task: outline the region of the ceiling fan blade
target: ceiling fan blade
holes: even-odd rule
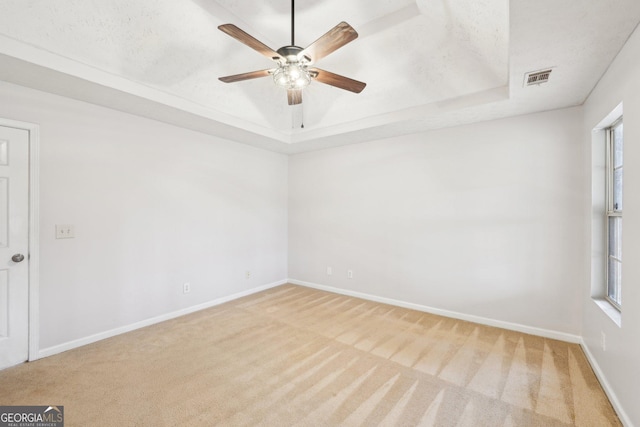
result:
[[[258,70],[260,71],[255,71],[239,74],[222,77],[219,78],[222,82],[229,83],[252,79],[269,76],[273,70]]]
[[[302,102],[302,90],[300,89],[288,89],[287,91],[288,103],[290,105],[294,105],[301,104]]]
[[[232,24],[224,24],[217,27],[219,29],[237,40],[267,57],[275,60],[283,58],[275,51],[244,31]]]
[[[358,34],[347,22],[341,22],[333,28],[311,44],[298,55],[298,57],[308,56],[312,62],[316,62],[343,46],[357,38]]]
[[[361,82],[347,77],[316,68],[310,68],[309,70],[312,74],[312,78],[322,83],[359,94],[366,86],[366,83]]]

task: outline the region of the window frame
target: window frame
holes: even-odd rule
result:
[[[605,157],[606,175],[605,191],[606,203],[606,207],[604,219],[605,220],[606,246],[605,269],[605,298],[615,309],[621,312],[622,308],[621,294],[622,284],[621,279],[619,288],[620,294],[620,302],[610,297],[610,287],[612,286],[609,281],[609,260],[613,257],[616,261],[620,263],[620,268],[622,268],[622,251],[620,254],[619,259],[612,255],[610,249],[610,218],[618,217],[622,223],[623,209],[615,210],[614,205],[615,161],[613,136],[616,128],[623,124],[623,116],[621,116],[606,127],[606,153]],[[624,172],[622,174],[622,186],[624,189]],[[624,158],[620,167],[624,171]],[[623,132],[623,148],[624,146],[624,130]],[[622,241],[622,234],[618,237]]]

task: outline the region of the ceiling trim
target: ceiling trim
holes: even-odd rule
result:
[[[252,123],[204,106],[186,99],[104,71],[13,39],[0,34],[0,56],[3,65],[0,69],[0,79],[13,83],[61,95],[152,118],[156,118],[158,106],[163,106],[256,135],[285,144],[290,143],[291,137],[286,133]],[[126,103],[118,99],[108,89],[129,96]]]

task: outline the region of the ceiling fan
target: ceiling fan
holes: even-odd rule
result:
[[[232,24],[225,24],[218,27],[221,31],[276,62],[276,68],[255,71],[218,78],[223,82],[230,83],[263,77],[272,76],[275,84],[287,90],[288,105],[302,104],[302,89],[313,80],[345,90],[359,94],[365,87],[365,83],[311,66],[318,61],[358,37],[358,33],[346,22],[341,22],[306,48],[302,48],[295,45],[294,32],[295,28],[294,13],[294,0],[291,0],[291,45],[284,46],[275,51],[239,28]]]

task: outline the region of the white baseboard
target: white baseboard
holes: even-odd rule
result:
[[[172,319],[215,306],[281,285],[288,283],[288,280],[282,280],[219,298],[200,304],[172,312],[106,331],[43,349],[38,352],[38,358],[46,357],[89,344],[141,328]]]
[[[624,426],[633,426],[593,355],[582,338],[576,335],[518,324],[431,307],[354,291],[337,288],[294,279],[289,279],[271,283],[193,306],[93,335],[43,349],[38,352],[38,358],[46,357],[131,331],[172,319],[205,309],[288,283],[326,291],[415,310],[501,328],[553,339],[580,344],[591,366]]]
[[[601,385],[623,425],[627,427],[632,427],[633,425],[614,392],[601,369],[596,359],[589,349],[585,341],[581,338],[580,344],[593,370]]]
[[[354,297],[387,304],[443,316],[501,328],[557,340],[578,344],[581,342],[581,337],[577,335],[534,327],[472,315],[426,306],[364,293],[337,288],[293,279],[288,279],[289,283]]]

